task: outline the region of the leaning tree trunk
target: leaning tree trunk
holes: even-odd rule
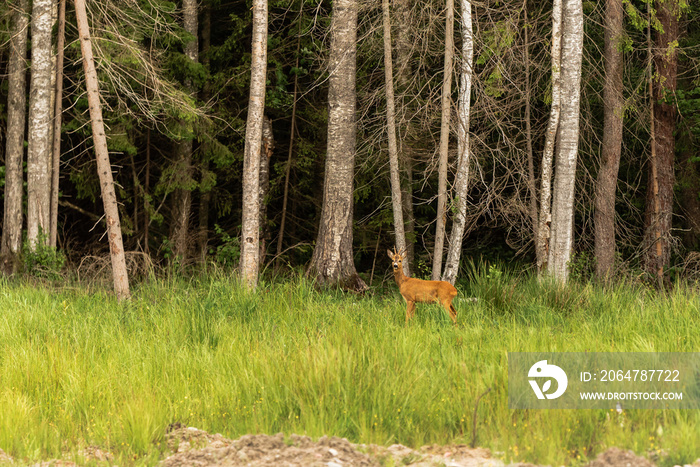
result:
[[[246,287],[253,290],[257,286],[259,271],[260,237],[260,207],[261,201],[259,197],[260,167],[260,159],[265,101],[265,89],[267,65],[267,0],[253,0],[253,26],[251,76],[251,81],[246,131],[244,157],[242,233],[241,252],[241,274]]]
[[[12,23],[8,72],[8,97],[5,166],[5,192],[3,226],[0,253],[2,264],[2,270],[7,273],[12,273],[16,272],[21,245],[22,229],[23,164],[24,142],[26,114],[26,95],[27,41],[29,21],[28,12],[28,0],[19,0],[14,6],[15,10],[12,16]]]
[[[562,0],[554,0],[552,14],[552,46],[551,50],[552,60],[552,101],[546,136],[541,168],[540,208],[535,246],[537,269],[540,273],[546,270],[550,247],[551,225],[552,168],[555,144],[560,123],[561,101],[561,69],[562,51],[561,47],[562,37]]]
[[[27,178],[28,203],[27,208],[27,235],[30,248],[35,249],[41,233],[42,243],[47,243],[49,233],[51,174],[51,124],[52,110],[51,105],[52,57],[52,0],[33,0],[31,31],[32,38],[28,133]]]
[[[94,61],[85,4],[85,0],[74,0],[78,30],[82,54],[90,116],[97,163],[97,168],[104,208],[111,258],[114,286],[117,299],[121,301],[130,297],[129,286],[117,200],[112,173],[102,115],[98,82]]]
[[[193,143],[190,135],[183,135],[181,140],[175,142],[174,148],[176,160],[175,165],[175,178],[177,186],[173,193],[173,223],[171,235],[171,240],[174,256],[183,259],[187,259],[192,199],[192,187],[194,183],[192,175],[192,161]],[[189,60],[196,63],[198,59],[198,15],[197,0],[183,0],[182,8],[184,28],[193,38],[184,44],[184,52]],[[188,79],[184,85],[192,90],[192,82]]]
[[[451,108],[451,90],[453,66],[454,44],[453,32],[454,28],[454,0],[446,0],[446,31],[442,90],[441,105],[442,109],[439,154],[438,183],[438,204],[436,222],[436,230],[432,271],[431,276],[433,280],[438,280],[441,274],[445,233],[447,193],[447,172],[449,141],[449,132]]]
[[[392,48],[391,37],[391,21],[389,5],[389,0],[382,0],[384,43],[384,59],[387,112],[387,128],[391,192],[395,239],[395,247],[400,251],[406,251],[406,240],[404,228],[402,197],[399,169],[396,129],[393,72]],[[403,264],[403,273],[409,277],[409,264],[406,260]]]
[[[622,0],[606,0],[605,31],[605,78],[603,92],[604,100],[604,128],[603,141],[601,149],[602,163],[598,176],[594,216],[595,226],[595,242],[596,274],[599,280],[607,281],[610,277],[615,258],[615,203],[617,182],[621,153],[623,125],[623,64],[620,46],[621,34],[623,34],[623,11]]]
[[[63,84],[63,70],[65,39],[65,7],[66,0],[60,0],[59,4],[58,19],[58,28],[56,66],[54,118],[53,135],[50,201],[50,220],[49,245],[55,248],[57,245],[59,185],[61,145],[62,110]]]
[[[316,243],[307,275],[316,280],[320,286],[336,286],[355,291],[364,291],[368,288],[356,271],[353,259],[353,191],[356,127],[355,123],[356,95],[355,83],[356,65],[357,0],[337,0],[333,3],[329,65],[330,70],[328,101],[329,105],[327,147],[324,181],[323,201],[319,228]]]
[[[458,163],[454,189],[456,209],[453,221],[446,262],[442,279],[454,285],[459,267],[466,221],[467,202],[469,175],[470,153],[469,143],[470,105],[473,59],[473,29],[471,11],[471,2],[467,0],[461,0],[462,46],[458,111],[458,126],[457,130],[458,152]]]
[[[653,57],[655,73],[659,77],[653,81],[653,120],[652,157],[650,161],[645,217],[644,253],[642,258],[643,268],[656,279],[660,287],[668,280],[665,271],[669,268],[671,251],[670,245],[674,195],[673,189],[675,181],[674,166],[676,107],[672,98],[676,89],[677,67],[677,41],[679,36],[678,13],[678,3],[674,1],[656,2],[658,20],[662,27],[662,32],[656,32],[654,53]]]
[[[548,265],[548,271],[559,281],[566,282],[568,278],[568,263],[571,255],[573,235],[575,178],[578,149],[581,71],[583,44],[583,21],[582,0],[564,0],[562,22],[561,114],[557,139],[555,177],[553,191],[551,237]]]

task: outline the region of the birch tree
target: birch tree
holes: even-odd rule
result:
[[[85,0],[74,0],[85,78],[94,145],[97,163],[97,168],[104,208],[111,259],[114,286],[117,299],[121,301],[130,297],[129,286],[117,200],[110,161],[101,106],[98,81],[94,60],[85,4]]]
[[[5,190],[3,226],[0,254],[3,264],[3,270],[10,273],[15,272],[15,266],[21,248],[22,228],[23,170],[24,141],[26,116],[26,98],[27,40],[29,23],[28,10],[28,0],[20,0],[13,5],[11,36],[9,48],[8,83],[8,95],[5,164]]]
[[[465,229],[469,175],[470,153],[469,143],[470,103],[474,47],[473,42],[473,30],[471,10],[471,2],[467,0],[460,0],[461,10],[462,41],[457,133],[458,149],[457,154],[458,162],[454,187],[455,203],[455,211],[449,243],[445,268],[442,279],[454,285],[459,267],[462,248],[462,241]]]
[[[548,271],[559,281],[566,282],[568,278],[568,263],[572,253],[575,179],[578,150],[581,72],[583,45],[583,13],[581,0],[564,0],[562,13],[561,74],[561,114],[557,135],[555,176],[553,189],[551,234],[548,264]]]
[[[331,37],[329,60],[328,123],[327,152],[324,177],[323,200],[320,223],[314,250],[307,274],[322,286],[336,286],[356,291],[364,291],[368,288],[356,272],[353,256],[353,181],[354,177],[356,132],[355,122],[356,96],[355,80],[356,74],[357,20],[358,0],[336,0],[332,6]]]
[[[394,94],[391,31],[391,20],[389,4],[389,0],[382,0],[383,20],[383,34],[385,79],[387,110],[387,134],[390,169],[390,177],[395,239],[395,246],[398,251],[406,251],[406,241],[404,225],[402,195],[400,182],[396,127]],[[408,261],[403,261],[403,271],[406,276],[410,276]]]
[[[63,70],[65,39],[65,14],[66,0],[60,0],[58,8],[58,22],[56,63],[54,119],[53,126],[52,141],[51,174],[49,244],[54,249],[57,245],[59,184],[61,147],[62,108],[63,88]]]
[[[243,176],[243,205],[242,228],[241,257],[241,272],[244,284],[250,289],[256,288],[258,280],[260,247],[260,202],[259,195],[261,146],[265,101],[265,90],[267,66],[267,0],[253,0],[253,27],[250,94],[249,98],[245,142]]]
[[[562,35],[562,0],[554,0],[552,14],[552,35],[551,44],[552,100],[550,114],[546,132],[541,168],[540,209],[535,245],[537,266],[539,272],[546,270],[550,246],[551,224],[552,168],[554,153],[555,142],[559,126],[561,98],[561,59],[562,51],[561,47]]]
[[[607,280],[612,271],[615,257],[615,200],[622,145],[623,127],[623,64],[620,43],[623,32],[623,9],[622,0],[606,0],[606,4],[604,40],[605,72],[603,92],[604,118],[604,129],[601,151],[602,164],[599,171],[596,189],[595,214],[595,241],[596,275],[600,280]]]
[[[51,173],[51,126],[52,110],[51,106],[52,58],[52,0],[34,0],[32,9],[31,32],[32,39],[31,56],[31,71],[29,105],[27,170],[27,235],[30,248],[35,249],[41,232],[45,237],[49,235]]]
[[[434,251],[432,270],[431,276],[433,280],[438,280],[441,274],[445,233],[447,190],[447,171],[449,140],[449,125],[451,114],[451,93],[454,45],[454,0],[446,0],[446,7],[445,46],[441,103],[442,110],[439,155],[438,182],[438,202]]]

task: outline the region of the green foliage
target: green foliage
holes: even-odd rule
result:
[[[46,234],[40,233],[37,239],[37,243],[33,249],[30,246],[28,240],[24,240],[22,248],[22,258],[24,265],[24,271],[30,276],[47,279],[56,280],[61,278],[61,272],[66,262],[66,258],[63,252],[55,248],[48,245]]]
[[[227,268],[233,268],[238,265],[240,258],[240,238],[231,236],[226,232],[217,224],[216,224],[214,228],[216,236],[219,236],[219,241],[222,243],[216,247],[215,256],[217,262]]]
[[[584,282],[592,279],[595,277],[596,265],[596,259],[594,255],[589,252],[584,250],[573,254],[569,262],[570,279]]]

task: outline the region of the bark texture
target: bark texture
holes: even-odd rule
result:
[[[552,101],[546,136],[541,168],[540,208],[536,241],[535,245],[537,266],[539,273],[547,269],[547,262],[549,257],[551,230],[552,169],[555,144],[559,127],[561,108],[561,69],[562,51],[561,47],[562,39],[562,0],[554,0],[552,14],[552,47],[551,51],[552,59]]]
[[[58,12],[58,22],[55,89],[54,121],[53,130],[51,180],[50,203],[50,222],[49,245],[55,248],[57,246],[59,182],[60,176],[61,136],[62,119],[63,75],[64,52],[65,42],[65,7],[66,0],[60,0]]]
[[[434,252],[431,276],[433,280],[438,280],[441,276],[445,233],[447,193],[447,172],[449,141],[449,126],[451,115],[451,94],[454,48],[454,0],[446,0],[446,33],[444,63],[444,74],[442,88],[441,104],[442,110],[439,154],[438,183],[438,201]]]
[[[653,97],[654,157],[650,160],[649,175],[645,214],[645,223],[646,229],[643,246],[644,250],[642,266],[649,274],[657,278],[659,285],[668,281],[666,271],[670,265],[671,245],[671,229],[674,197],[673,188],[675,181],[674,168],[675,132],[677,111],[672,96],[676,89],[677,69],[677,53],[675,44],[679,36],[678,13],[678,5],[676,0],[656,2],[657,16],[664,32],[655,31],[655,43],[653,59],[654,66]]]
[[[12,16],[11,38],[9,47],[8,84],[8,100],[5,163],[6,170],[5,177],[5,191],[3,225],[2,237],[0,251],[0,260],[2,264],[2,271],[10,274],[15,272],[21,247],[22,229],[23,171],[24,142],[26,115],[26,98],[27,40],[29,23],[28,10],[28,0],[19,0],[15,5],[15,10]]]
[[[353,190],[356,132],[355,122],[356,94],[355,84],[356,68],[357,0],[338,0],[333,3],[329,65],[329,110],[326,163],[325,168],[322,211],[316,243],[307,275],[316,280],[320,286],[335,286],[356,291],[364,291],[368,288],[356,271],[353,258]]]
[[[558,281],[566,282],[569,274],[568,265],[573,246],[574,200],[576,167],[578,150],[581,71],[583,44],[583,13],[581,0],[564,0],[562,22],[561,113],[557,137],[555,178],[553,188],[551,233],[548,270]]]
[[[27,205],[27,235],[30,248],[35,249],[41,231],[46,237],[44,243],[48,240],[49,233],[52,143],[52,108],[51,104],[52,86],[52,43],[51,39],[52,21],[52,0],[33,0],[31,27],[32,42],[28,132],[27,179],[28,200]]]
[[[93,55],[87,16],[84,0],[75,0],[75,9],[84,68],[90,116],[91,120],[94,146],[96,155],[98,174],[104,207],[111,258],[115,293],[119,301],[130,298],[129,284],[124,252],[117,200],[109,157],[107,143],[102,115],[98,82]]]
[[[454,187],[455,201],[455,210],[445,266],[442,280],[454,285],[458,273],[466,221],[467,201],[469,178],[470,154],[470,141],[469,137],[471,92],[473,59],[473,29],[471,11],[471,2],[467,0],[460,0],[461,11],[462,41],[457,135],[458,147],[457,155],[458,161]]]
[[[175,182],[177,186],[173,193],[173,224],[171,238],[174,256],[182,258],[188,258],[188,242],[192,202],[192,191],[194,186],[192,162],[193,143],[191,138],[187,136],[175,143],[174,151],[176,156],[175,171]],[[197,0],[183,0],[182,8],[184,29],[192,36],[184,45],[185,55],[193,62],[198,62],[198,15]],[[186,81],[185,85],[191,89],[192,84]]]
[[[261,201],[259,197],[260,171],[260,158],[265,100],[265,89],[267,65],[267,0],[254,0],[253,7],[253,26],[251,76],[251,82],[246,131],[244,159],[242,236],[241,249],[241,272],[244,283],[248,288],[253,289],[257,287],[259,268],[260,238],[260,207]]]
[[[415,218],[413,206],[413,163],[414,151],[412,147],[416,131],[412,118],[415,107],[408,92],[412,81],[415,77],[412,64],[412,57],[414,45],[412,34],[414,33],[410,7],[413,3],[408,0],[394,0],[394,9],[397,29],[396,40],[397,61],[396,86],[399,95],[396,100],[398,112],[402,117],[397,119],[397,127],[399,131],[398,146],[398,155],[400,167],[402,200],[406,241],[406,268],[410,270],[410,264],[413,264],[415,253],[414,248],[416,236],[415,231]]]
[[[399,169],[398,152],[396,130],[395,105],[394,94],[391,31],[391,20],[389,0],[382,0],[383,17],[385,86],[386,90],[387,114],[387,132],[390,173],[390,178],[395,239],[395,248],[403,253],[406,249],[406,240],[404,228],[403,208]],[[402,264],[404,275],[409,276],[408,260]]]
[[[607,280],[611,274],[615,258],[615,200],[622,145],[623,119],[623,68],[622,53],[619,47],[623,26],[623,11],[622,0],[606,0],[605,31],[605,77],[603,93],[604,99],[604,131],[601,152],[602,163],[599,171],[596,192],[596,199],[594,219],[595,223],[595,241],[596,275],[601,280]]]

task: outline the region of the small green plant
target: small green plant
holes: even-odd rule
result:
[[[240,239],[237,237],[232,237],[217,224],[214,227],[215,233],[221,238],[221,245],[217,246],[215,256],[217,262],[225,267],[234,267],[238,264],[240,257]]]
[[[595,257],[588,252],[583,251],[573,255],[573,256],[569,262],[569,268],[571,279],[582,282],[590,281],[595,276],[596,262]]]
[[[59,250],[48,245],[46,235],[41,231],[37,238],[34,248],[31,247],[29,241],[25,239],[22,250],[22,256],[26,273],[32,276],[37,277],[55,280],[61,278],[61,271],[65,263],[66,259],[65,255]]]

